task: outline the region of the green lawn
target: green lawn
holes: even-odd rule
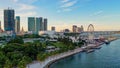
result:
[[[52,44],[54,44],[54,46],[61,48],[67,46],[61,42],[56,42]]]

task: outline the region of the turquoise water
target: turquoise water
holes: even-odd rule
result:
[[[49,67],[52,68],[120,68],[120,39],[112,42],[108,45],[102,45],[102,48],[98,50],[97,50],[94,52],[87,54],[84,52],[79,53],[74,55],[60,60],[54,63]]]

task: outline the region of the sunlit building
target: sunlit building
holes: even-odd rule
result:
[[[77,27],[77,32],[81,32],[81,30],[82,32],[81,27]]]
[[[16,16],[15,23],[15,32],[18,33],[20,32],[20,16]]]
[[[51,28],[51,31],[55,31],[55,27],[53,25]]]
[[[83,33],[84,29],[84,28],[81,24],[81,30]]]
[[[68,29],[64,29],[63,32],[65,33],[69,33],[71,31]]]
[[[72,30],[75,34],[77,31],[77,26],[75,25],[73,25]]]
[[[3,29],[1,27],[1,20],[0,23],[0,33],[4,32],[3,31]]]

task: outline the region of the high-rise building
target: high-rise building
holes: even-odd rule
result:
[[[1,27],[1,20],[0,22],[0,33],[4,32],[3,31]]]
[[[38,32],[43,30],[44,29],[43,26],[44,25],[42,21],[42,17],[29,17],[28,20],[28,31],[32,31],[33,33],[38,34]]]
[[[20,32],[20,16],[16,16],[15,23],[15,31],[16,33]]]
[[[55,31],[55,27],[53,25],[51,28],[51,31]]]
[[[40,31],[43,31],[44,30],[43,19],[42,17],[38,18],[40,19]]]
[[[75,25],[74,24],[72,30],[75,34],[77,31],[77,26]]]
[[[81,27],[78,27],[77,30],[77,32],[81,32]]]
[[[0,30],[1,28],[1,20],[0,22]]]
[[[84,29],[84,28],[81,24],[81,30],[83,33]]]
[[[36,32],[35,31],[35,17],[28,17],[28,31]]]
[[[44,21],[43,25],[44,23],[44,31],[47,31],[47,18],[45,18]]]
[[[15,14],[13,9],[8,9],[10,8],[4,10],[4,30],[7,31],[13,31],[14,33],[15,29],[15,23],[14,16]]]
[[[35,33],[37,33],[41,30],[40,29],[41,18],[35,18]]]
[[[28,31],[32,31],[33,33],[38,34],[39,31],[46,31],[47,29],[47,19],[44,19],[44,21],[42,21],[42,17],[28,17]]]

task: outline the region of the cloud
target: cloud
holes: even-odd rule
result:
[[[69,1],[71,0],[63,0],[60,2],[65,3]]]
[[[63,11],[72,11],[72,9],[68,8],[67,9],[63,9]]]
[[[19,4],[19,8],[18,11],[22,11],[29,10],[33,10],[37,8],[37,7],[31,5],[25,4]]]
[[[17,16],[26,17],[38,15],[37,14],[35,11],[28,11],[30,12],[25,12],[16,14]]]
[[[17,2],[18,3],[22,3],[31,4],[39,0],[10,0],[15,3]]]
[[[60,13],[61,11],[62,10],[57,10],[57,13]]]
[[[85,3],[93,1],[94,0],[63,0],[59,2],[61,3],[60,8],[57,12],[66,12],[73,11],[75,9],[81,7],[75,4],[81,3]],[[81,5],[82,7],[82,4]]]
[[[91,15],[89,16],[96,16],[101,14],[102,13],[104,12],[101,10],[96,12],[95,12]]]
[[[104,20],[106,18],[115,18],[113,17],[119,18],[120,16],[120,14],[116,14],[112,15],[113,14],[109,15],[105,15],[103,16]]]
[[[17,2],[19,1],[17,0],[11,0],[11,1],[16,3]]]
[[[23,2],[31,4],[37,2],[39,0],[22,0]]]
[[[96,15],[101,14],[103,11],[101,10],[95,13],[93,14]]]
[[[57,10],[58,13],[63,12],[68,12],[73,10],[74,8],[72,7],[76,7],[73,5],[77,4],[78,0],[63,0],[59,3],[61,3],[59,10]]]
[[[62,12],[68,12],[74,10],[70,8],[66,8],[64,9],[56,11],[59,13]]]
[[[66,3],[60,6],[63,8],[67,8],[72,6],[76,4],[77,2],[77,0],[73,0],[75,1],[71,1]]]

